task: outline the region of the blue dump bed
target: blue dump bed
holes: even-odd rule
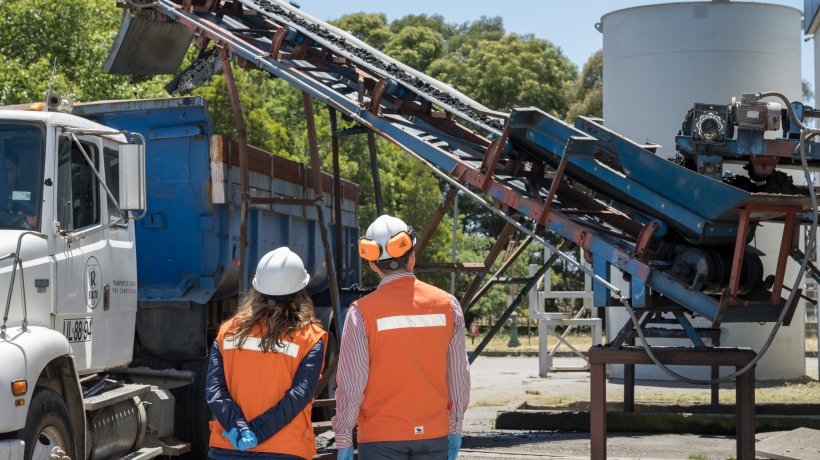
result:
[[[197,321],[208,322],[202,305],[234,297],[241,288],[239,271],[240,199],[238,145],[213,133],[213,125],[205,101],[198,97],[149,100],[96,102],[76,106],[74,113],[113,128],[139,132],[146,138],[147,216],[136,224],[139,295],[138,331],[144,339],[152,328],[179,320],[191,321],[182,311],[198,308]],[[288,246],[302,257],[312,278],[308,290],[320,304],[326,299],[329,281],[316,210],[309,206],[273,205],[252,205],[248,217],[248,253],[245,279],[249,281],[260,257],[273,248]],[[314,198],[310,168],[257,149],[249,148],[249,181],[251,196]],[[343,271],[338,275],[340,287],[360,283],[360,266],[356,251],[358,236],[358,185],[342,181]],[[326,219],[333,219],[331,195],[326,193]],[[324,190],[331,190],[332,177],[324,174]],[[331,227],[329,234],[333,246],[335,233]]]

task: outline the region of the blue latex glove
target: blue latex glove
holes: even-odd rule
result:
[[[258,445],[258,441],[256,436],[251,430],[245,429],[240,433],[240,437],[238,441],[238,449],[241,451],[246,451],[254,448]]]
[[[353,460],[353,457],[354,451],[353,447],[348,447],[346,448],[338,449],[337,460]]]
[[[462,436],[459,434],[448,434],[448,460],[456,460],[461,446],[462,440]]]
[[[237,450],[239,449],[237,444],[239,433],[237,428],[233,427],[230,431],[227,432],[223,431],[222,436],[229,440],[234,449]]]

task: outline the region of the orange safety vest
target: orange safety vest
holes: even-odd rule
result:
[[[232,325],[230,321],[221,326],[216,340],[222,355],[225,377],[229,393],[242,410],[245,417],[249,422],[278,403],[292,385],[292,381],[302,360],[319,340],[323,340],[327,349],[327,334],[319,325],[311,323],[295,333],[293,338],[285,337],[282,346],[275,352],[261,352],[261,328],[256,327],[240,349],[235,346],[228,333]],[[316,455],[311,417],[312,402],[287,425],[273,436],[249,451],[287,454],[309,459]],[[216,419],[211,424],[210,446],[225,449],[232,449],[230,441],[222,436],[224,429]]]
[[[446,379],[447,369],[447,352],[454,328],[454,314],[451,300],[446,292],[410,277],[390,281],[356,302],[366,329],[370,356],[368,381],[358,419],[358,442],[399,441],[429,439],[447,436],[449,431],[448,410],[451,406]]]

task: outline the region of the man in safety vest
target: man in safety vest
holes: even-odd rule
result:
[[[337,376],[337,414],[332,420],[339,460],[353,459],[352,433],[358,424],[359,458],[363,460],[378,459],[456,459],[460,447],[463,416],[468,404],[470,386],[469,365],[465,349],[465,325],[460,305],[454,297],[439,289],[416,279],[413,273],[415,262],[413,229],[397,218],[383,214],[373,222],[359,243],[360,255],[382,279],[375,291],[352,304],[344,323]]]

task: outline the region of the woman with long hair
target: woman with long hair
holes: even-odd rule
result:
[[[305,289],[310,279],[300,257],[285,247],[267,253],[259,262],[252,286],[234,316],[222,324],[211,351],[206,386],[207,402],[215,418],[211,423],[209,458],[218,460],[251,458],[273,460],[311,459],[315,455],[314,436],[311,420],[313,394],[321,377],[327,335],[316,318],[312,302]]]

